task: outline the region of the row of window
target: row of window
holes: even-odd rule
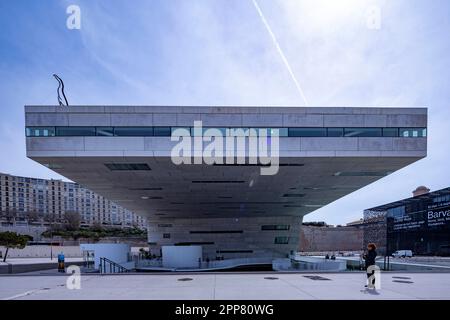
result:
[[[190,231],[191,234],[210,234],[229,233],[243,233],[243,230],[205,230],[197,231],[199,230],[195,231]],[[286,231],[290,230],[290,225],[262,225],[261,228],[262,231],[278,231],[282,230]],[[166,227],[171,227],[174,225],[170,224],[158,224],[158,227],[162,228],[163,227],[168,228]]]
[[[274,237],[274,244],[288,244],[289,242],[289,237],[284,236]],[[163,238],[165,239],[169,239],[171,238],[171,234],[169,233],[163,233]],[[175,245],[185,245],[188,243],[184,242],[186,243],[178,243]],[[212,242],[207,242],[207,244],[215,244]],[[193,244],[193,242],[189,242],[189,244]],[[224,253],[227,251],[222,251],[220,252]],[[193,233],[192,231],[191,233]],[[210,233],[209,231],[208,233]],[[228,231],[227,233],[229,233]],[[197,243],[198,245],[198,242]]]
[[[275,130],[278,130],[278,135],[282,137],[414,137],[426,137],[427,133],[427,128],[348,128],[339,127],[319,128],[299,127],[283,128],[208,128],[202,127],[203,135],[217,135],[208,129],[215,129],[222,133],[223,136],[249,136],[249,129],[254,129],[259,134],[259,130],[266,130],[267,135],[275,134]],[[197,128],[189,127],[26,127],[26,137],[42,137],[65,136],[171,136],[176,129],[186,129],[192,136],[197,135]]]
[[[433,199],[433,203],[447,202],[450,201],[450,193],[449,195],[445,195],[437,197]]]

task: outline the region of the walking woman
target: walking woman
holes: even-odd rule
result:
[[[367,251],[368,250],[366,254],[364,254],[363,258],[365,261],[365,267],[367,271],[370,266],[371,266],[375,265],[375,261],[377,254],[376,249],[376,245],[373,243],[369,243],[367,247]],[[367,272],[367,278],[369,279],[375,272],[375,270],[370,271],[372,272]],[[374,287],[375,281],[375,280],[374,276],[371,280],[372,283],[371,283],[370,287]],[[368,288],[368,285],[364,286]]]

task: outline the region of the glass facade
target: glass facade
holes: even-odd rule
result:
[[[259,134],[274,135],[278,132],[279,137],[393,137],[418,138],[427,136],[427,128],[348,128],[338,127],[318,128],[304,127],[276,128],[244,128],[236,127],[224,128],[202,127],[203,135],[210,133],[209,129],[217,129],[224,136],[249,136],[249,129],[255,130]],[[74,127],[71,126],[67,127],[26,127],[26,137],[42,137],[65,136],[170,136],[177,129],[181,128],[186,130],[191,136],[195,135],[193,127]]]
[[[427,133],[427,129],[425,128],[400,128],[399,130],[401,138],[402,137],[426,137]]]
[[[383,128],[344,128],[344,136],[347,137],[382,137]]]
[[[94,127],[56,127],[56,136],[95,136],[96,134],[96,128]]]
[[[55,136],[55,127],[27,127],[26,130],[26,136],[42,137]]]
[[[115,127],[114,130],[114,136],[153,136],[154,132],[152,127]]]
[[[441,190],[424,195],[404,200],[397,204],[382,206],[370,210],[377,210],[380,208],[385,211],[387,247],[386,250],[390,254],[398,250],[412,250],[415,255],[427,255],[450,256],[450,188],[446,188]]]
[[[326,137],[327,135],[327,128],[289,128],[288,131],[288,135],[292,137]]]

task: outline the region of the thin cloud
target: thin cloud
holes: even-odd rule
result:
[[[262,22],[267,30],[280,56],[288,71],[300,95],[304,102],[305,106],[308,106],[308,102],[305,96],[304,92],[299,83],[287,59],[282,50],[276,37],[266,19],[256,0],[252,0],[253,3],[262,21]]]

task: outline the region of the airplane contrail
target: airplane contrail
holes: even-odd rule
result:
[[[306,107],[308,104],[307,100],[302,89],[291,68],[289,63],[282,50],[276,38],[269,25],[256,0],[252,0],[253,3],[263,23],[272,39],[274,44],[284,63],[292,79],[302,98],[304,101]]]

